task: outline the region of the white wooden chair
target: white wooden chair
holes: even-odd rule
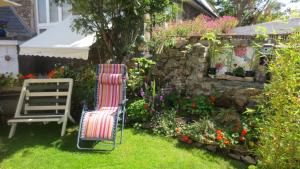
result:
[[[17,106],[14,117],[13,119],[8,120],[8,124],[12,126],[8,137],[11,138],[14,136],[16,128],[18,123],[26,123],[41,122],[45,124],[49,122],[57,122],[58,124],[62,123],[61,137],[65,134],[66,127],[68,118],[74,123],[75,123],[74,119],[70,116],[71,97],[73,85],[73,79],[29,79],[24,81],[23,85]]]

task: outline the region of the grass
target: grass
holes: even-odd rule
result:
[[[132,129],[126,129],[124,143],[120,145],[113,151],[109,153],[105,153],[85,151],[80,151],[76,149],[76,144],[77,126],[69,127],[66,136],[60,137],[60,130],[59,126],[54,124],[45,125],[30,125],[22,124],[17,127],[16,135],[10,140],[7,139],[9,128],[0,126],[0,169],[16,169],[20,168],[25,169],[63,168],[65,169],[88,168],[95,169],[99,168],[104,169],[161,169],[182,169],[186,168],[201,169],[226,169],[245,168],[246,166],[239,162],[222,157],[208,152],[204,150],[197,149],[179,142],[174,139],[168,139],[161,137],[152,135],[142,132],[137,132]]]

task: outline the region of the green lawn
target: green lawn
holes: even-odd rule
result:
[[[60,129],[58,125],[28,125],[24,124],[18,126],[16,134],[14,138],[10,140],[7,139],[9,127],[0,127],[0,169],[16,169],[20,168],[25,169],[52,168],[50,169],[60,168],[64,169],[89,168],[94,169],[98,168],[105,169],[120,169],[124,168],[129,169],[158,169],[162,168],[179,169],[187,168],[198,169],[210,169],[245,168],[245,166],[239,162],[216,155],[210,153],[204,150],[200,150],[181,143],[174,139],[168,139],[136,131],[132,129],[126,129],[124,144],[118,146],[114,151],[107,153],[80,151],[76,150],[76,143],[77,127],[69,127],[67,135],[62,138],[59,137]]]

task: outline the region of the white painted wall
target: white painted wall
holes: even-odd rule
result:
[[[18,42],[13,40],[0,40],[0,74],[4,74],[11,73],[16,76],[19,72],[18,56],[17,49]],[[12,58],[8,61],[6,61],[5,58],[6,55],[8,55]]]

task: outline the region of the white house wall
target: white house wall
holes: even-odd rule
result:
[[[12,73],[13,75],[17,75],[19,72],[18,58],[17,49],[17,45],[13,45],[13,44],[9,42],[8,45],[2,44],[0,41],[0,74],[7,74]],[[9,56],[10,58],[11,59],[7,61],[5,58],[5,56]]]

